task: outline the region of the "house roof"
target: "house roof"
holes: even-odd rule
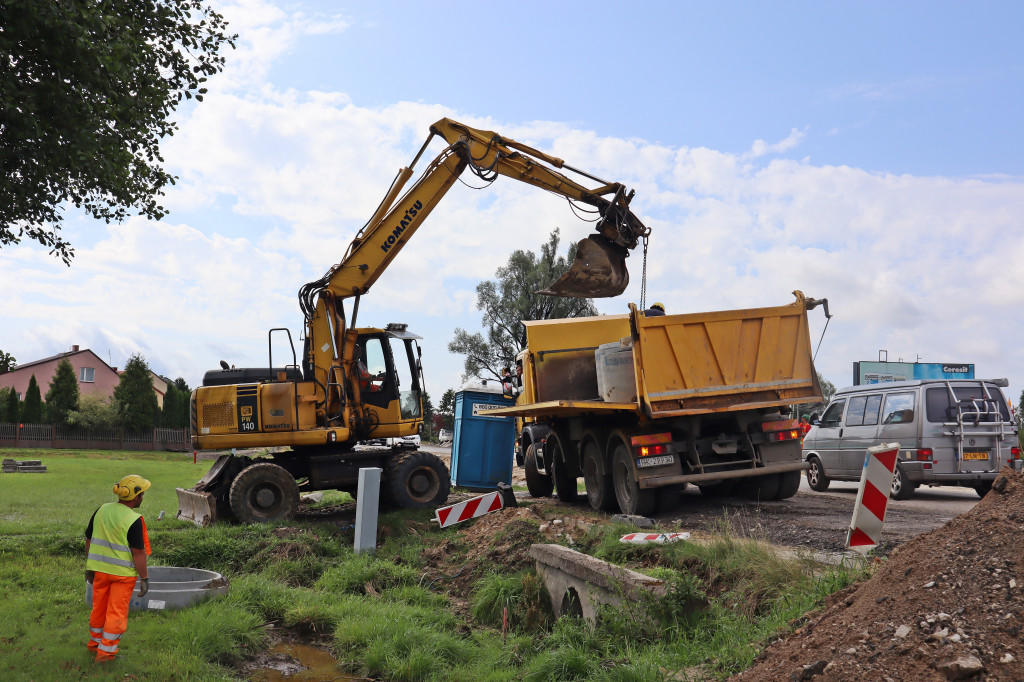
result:
[[[111,371],[116,373],[116,368],[111,367],[95,353],[89,349],[79,349],[81,350],[63,352],[52,356],[41,359],[19,364],[11,368],[9,372],[15,372],[63,358],[87,353],[96,358],[99,362],[108,367]]]

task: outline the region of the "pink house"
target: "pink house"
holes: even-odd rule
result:
[[[79,390],[82,395],[93,392],[97,392],[108,396],[112,394],[120,379],[116,368],[112,368],[89,349],[80,350],[78,345],[73,345],[71,351],[47,358],[18,365],[10,371],[0,375],[0,387],[12,387],[20,399],[24,401],[31,376],[35,376],[41,395],[44,399],[58,365],[66,357],[73,367],[78,378]]]

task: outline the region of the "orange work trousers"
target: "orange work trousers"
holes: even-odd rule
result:
[[[93,606],[89,621],[90,629],[90,638],[87,647],[96,652],[96,661],[107,661],[115,658],[120,640],[126,630],[130,602],[137,578],[112,575],[96,571],[93,582]]]

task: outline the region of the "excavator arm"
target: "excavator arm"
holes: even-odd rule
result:
[[[621,294],[629,282],[624,260],[628,252],[651,232],[628,208],[634,193],[619,183],[609,183],[566,165],[562,160],[490,131],[478,130],[446,118],[431,126],[430,135],[410,166],[401,170],[391,188],[373,216],[352,241],[343,259],[320,279],[309,283],[300,290],[300,303],[308,318],[315,306],[316,295],[326,290],[339,300],[364,294],[384,271],[467,167],[488,183],[501,175],[515,179],[591,207],[597,215],[596,234],[581,241],[572,268],[559,281],[541,293],[560,296],[609,297]],[[413,173],[412,168],[436,135],[449,143],[406,194],[398,196]],[[562,168],[601,184],[588,187],[556,170]]]

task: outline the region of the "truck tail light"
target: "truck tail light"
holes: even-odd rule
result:
[[[666,445],[660,444],[658,445],[652,445],[642,446],[636,449],[640,457],[668,454],[668,448]]]
[[[801,436],[801,429],[785,429],[787,430],[770,431],[765,434],[768,442],[781,442],[795,440],[799,440]]]

